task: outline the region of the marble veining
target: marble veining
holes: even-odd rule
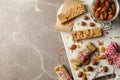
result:
[[[59,48],[63,47],[63,45],[61,37],[59,32],[53,30],[53,27],[55,23],[57,10],[62,3],[64,1],[58,0],[31,0],[10,0],[12,1],[6,0],[0,0],[0,48],[0,80],[56,80],[58,79],[53,70],[53,67],[59,64],[65,64],[68,68],[69,70],[69,65],[66,56],[65,51],[59,51]]]

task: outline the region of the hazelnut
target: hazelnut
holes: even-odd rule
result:
[[[83,18],[84,20],[88,20],[89,19],[88,16],[85,15]]]
[[[74,44],[72,44],[70,48],[70,50],[75,50],[76,49],[76,45]]]
[[[78,73],[78,77],[82,77],[83,72],[79,71]]]
[[[99,63],[94,59],[93,58],[92,63],[93,65],[97,65]]]
[[[86,23],[82,21],[81,24],[81,26],[85,26],[86,24]]]
[[[103,69],[101,69],[105,72],[108,72],[108,67],[107,66],[103,66]]]
[[[90,22],[89,25],[90,27],[94,27],[92,26],[96,25],[92,22]]]
[[[108,64],[111,65],[113,64],[113,61],[110,59],[108,59]]]
[[[86,74],[83,74],[82,76],[82,80],[87,80]]]
[[[84,61],[84,65],[89,65],[91,61],[91,60],[92,59],[88,58]]]
[[[101,55],[100,58],[101,59],[106,59],[106,56],[105,55]]]
[[[90,66],[88,66],[87,69],[89,71],[93,71],[93,68]]]

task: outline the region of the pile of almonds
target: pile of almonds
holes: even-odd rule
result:
[[[102,20],[110,20],[114,17],[116,10],[116,6],[113,0],[95,0],[95,1],[92,7],[94,16],[99,19]]]

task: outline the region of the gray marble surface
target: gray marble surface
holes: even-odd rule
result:
[[[0,80],[57,80],[57,77],[53,70],[54,66],[58,65],[59,64],[65,64],[65,65],[68,69],[70,71],[68,60],[66,55],[65,50],[60,50],[64,48],[60,32],[53,30],[53,26],[55,25],[57,11],[64,0],[0,0]]]
[[[65,66],[70,70],[69,66],[65,51],[63,50],[59,50],[64,47],[60,33],[52,29],[55,24],[57,11],[61,4],[62,4],[63,0],[0,0],[0,80],[57,80],[57,77],[53,70],[53,67],[59,64],[65,64]]]

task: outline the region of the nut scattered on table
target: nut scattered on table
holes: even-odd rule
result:
[[[86,16],[83,16],[84,21],[85,20],[88,20],[89,18],[89,17],[85,15]]]
[[[107,66],[103,66],[103,69],[101,69],[105,72],[108,72],[108,67]]]
[[[100,49],[100,52],[105,52],[105,47],[103,45]]]
[[[109,59],[108,60],[108,64],[111,65],[113,64],[113,61]]]
[[[72,44],[70,48],[70,50],[75,50],[76,49],[76,45],[74,44]]]
[[[91,61],[91,60],[92,59],[88,58],[84,61],[84,65],[89,65]]]
[[[81,26],[85,26],[87,24],[83,21],[79,24],[81,24]]]
[[[98,64],[97,60],[93,59],[92,62],[93,65],[97,65]]]
[[[87,77],[85,73],[83,73],[82,78],[82,80],[87,80]]]
[[[93,67],[92,66],[88,66],[87,69],[89,71],[93,71]]]
[[[91,27],[95,26],[96,25],[92,22],[90,22],[89,25]]]
[[[81,71],[78,72],[78,77],[82,77],[83,72]]]

